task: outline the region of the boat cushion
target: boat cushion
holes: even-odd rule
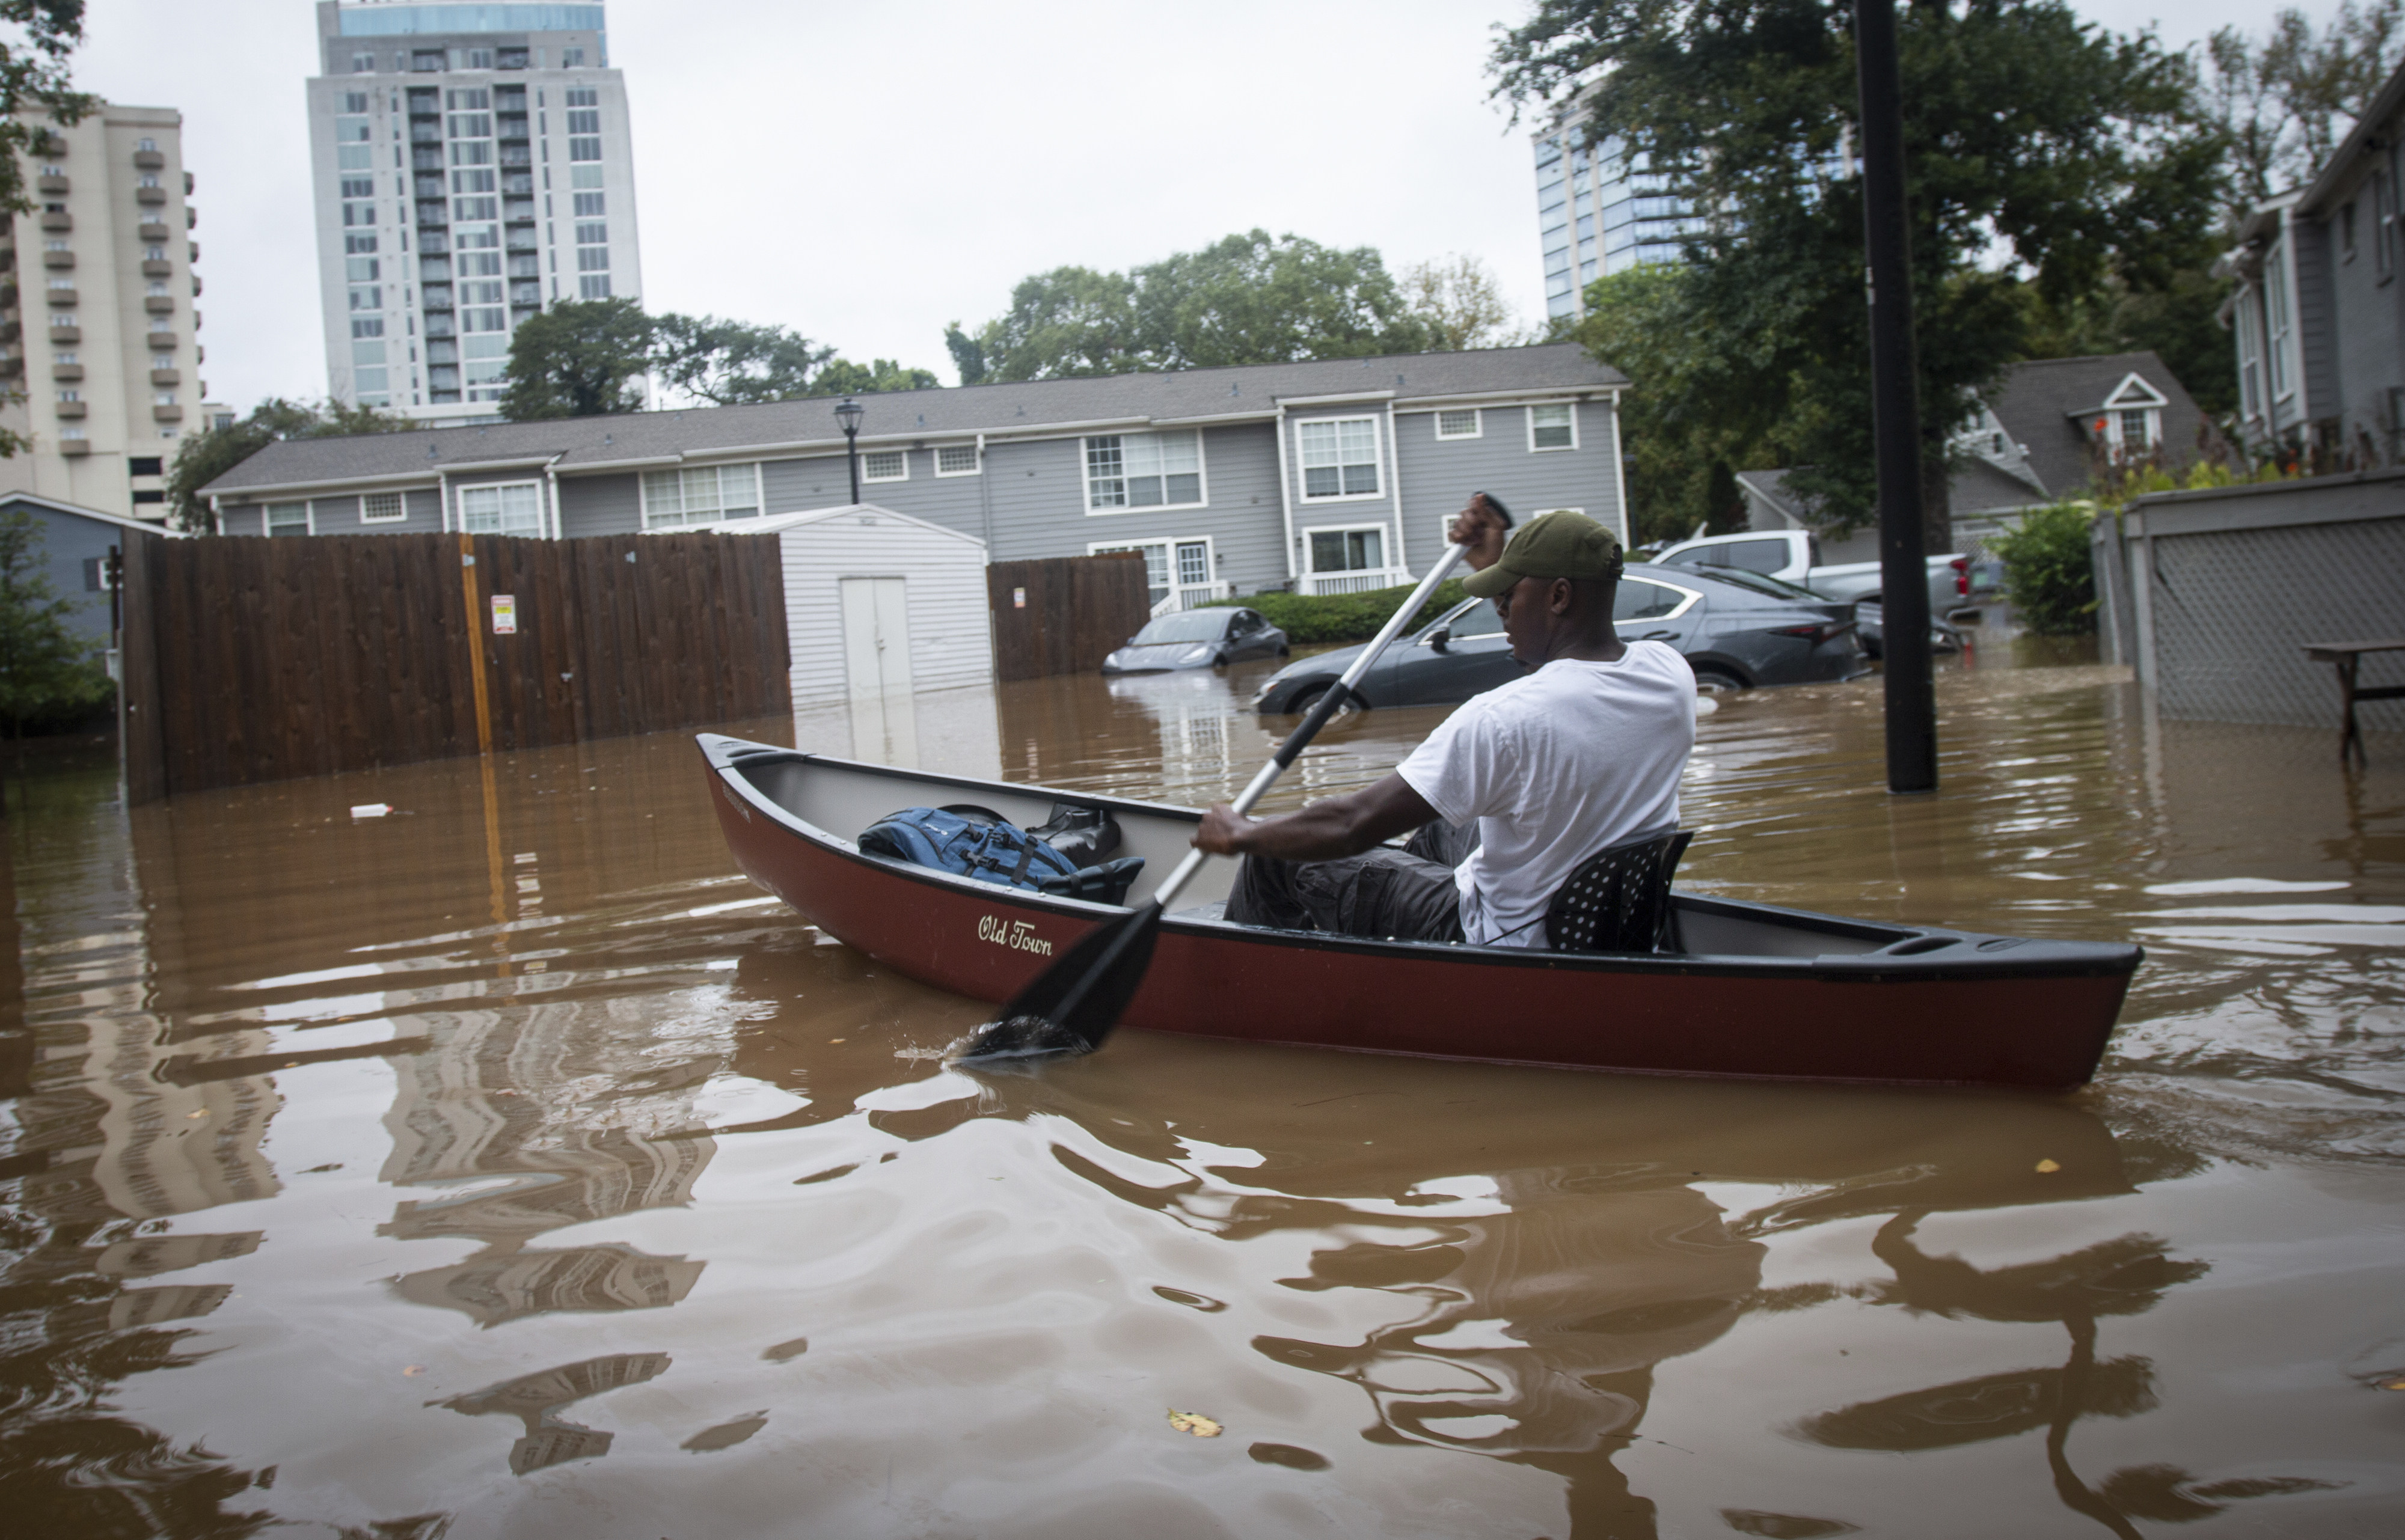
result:
[[[856,845],[863,853],[925,866],[1004,887],[1052,892],[1104,903],[1119,903],[1143,863],[1141,858],[1126,858],[1086,869],[1039,837],[980,809],[918,806],[887,815],[860,834]]]

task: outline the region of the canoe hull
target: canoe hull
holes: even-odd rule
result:
[[[2101,1057],[2140,954],[2136,947],[1962,937],[1959,963],[1908,956],[1749,957],[1583,955],[1395,943],[1250,929],[1174,917],[1164,922],[1149,972],[1123,1017],[1130,1027],[1257,1042],[1484,1061],[1668,1074],[2070,1088],[2087,1081]],[[858,854],[847,842],[795,819],[724,760],[711,764],[712,802],[738,866],[823,931],[905,975],[975,1000],[1006,1001],[1114,910],[978,884]],[[1681,896],[1683,905],[1792,913]],[[982,784],[926,777],[944,790]]]

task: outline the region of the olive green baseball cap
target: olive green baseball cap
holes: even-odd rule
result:
[[[1610,529],[1583,514],[1564,511],[1542,514],[1514,531],[1498,560],[1492,566],[1465,579],[1464,591],[1475,596],[1491,597],[1503,594],[1523,578],[1608,580],[1619,577],[1621,570],[1620,542]]]

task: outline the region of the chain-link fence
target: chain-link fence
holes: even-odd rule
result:
[[[2337,727],[2341,696],[2331,665],[2306,659],[2308,644],[2405,638],[2405,469],[2262,485],[2151,496],[2131,503],[2117,534],[2110,517],[2098,520],[2095,545],[2102,633],[2110,656],[2132,664],[2168,718]],[[2364,686],[2405,681],[2405,651],[2370,656],[2363,665]],[[2361,705],[2358,718],[2367,729],[2405,729],[2405,701]]]

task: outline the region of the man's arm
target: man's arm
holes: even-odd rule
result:
[[[1324,861],[1362,853],[1387,839],[1436,820],[1439,815],[1401,776],[1391,774],[1366,790],[1314,803],[1297,814],[1257,821],[1236,815],[1229,804],[1215,805],[1206,815],[1192,843],[1209,853],[1220,855],[1257,855],[1296,861]]]

